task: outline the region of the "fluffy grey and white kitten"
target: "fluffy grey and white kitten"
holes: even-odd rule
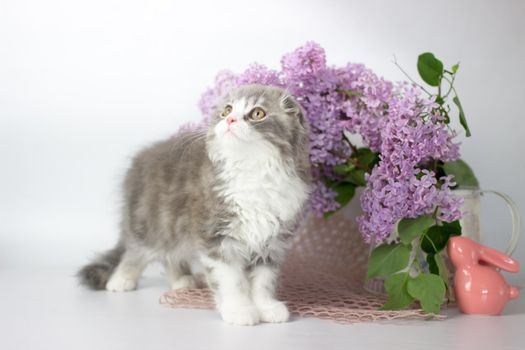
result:
[[[120,240],[115,248],[105,253],[79,271],[79,277],[82,283],[94,289],[104,289],[117,292],[135,289],[140,276],[148,262],[161,261],[164,265],[172,289],[196,286],[198,276],[204,276],[207,284],[213,290],[217,308],[225,322],[242,325],[251,325],[260,322],[285,322],[289,316],[286,306],[275,298],[276,280],[293,228],[308,197],[309,187],[308,135],[306,121],[297,102],[282,89],[254,85],[242,87],[230,93],[224,100],[213,117],[208,130],[181,133],[142,151],[135,157],[124,183],[125,197],[123,209]]]

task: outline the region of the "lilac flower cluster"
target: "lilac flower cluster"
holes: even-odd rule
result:
[[[435,112],[437,106],[433,100],[422,97],[419,89],[405,83],[396,85],[395,92],[389,102],[388,115],[381,131],[380,162],[367,177],[367,185],[361,196],[361,205],[364,213],[358,220],[361,232],[366,242],[379,242],[391,233],[397,221],[403,218],[413,218],[425,214],[430,214],[438,207],[437,218],[448,222],[458,219],[461,215],[460,209],[461,199],[452,194],[450,188],[455,185],[451,176],[447,176],[437,179],[435,171],[421,168],[423,164],[433,163],[437,160],[450,161],[459,159],[459,145],[453,142],[455,132],[450,132],[441,115]]]
[[[365,145],[375,152],[380,152],[380,162],[367,177],[367,185],[361,197],[364,213],[359,219],[360,229],[366,241],[381,241],[390,233],[398,220],[405,217],[412,217],[431,212],[439,206],[439,218],[446,221],[453,220],[459,216],[459,202],[449,191],[453,183],[450,177],[438,179],[433,171],[418,169],[419,164],[436,160],[453,160],[459,158],[459,146],[453,142],[454,135],[444,123],[441,116],[435,112],[435,102],[420,95],[418,88],[404,83],[396,85],[379,77],[363,65],[350,63],[342,67],[327,66],[324,48],[310,41],[303,46],[283,56],[280,72],[255,63],[242,73],[237,75],[229,71],[219,72],[214,85],[204,93],[199,104],[206,120],[211,115],[221,97],[233,87],[248,84],[274,85],[286,88],[300,103],[310,124],[310,158],[316,187],[310,201],[310,208],[319,215],[338,209],[337,194],[326,182],[341,180],[334,170],[334,166],[345,163],[352,154],[352,148],[344,133],[361,135]]]

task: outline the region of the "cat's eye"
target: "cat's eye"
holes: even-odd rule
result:
[[[226,117],[227,116],[231,113],[233,108],[232,107],[231,105],[227,105],[224,109],[222,113],[221,114],[222,117]]]
[[[251,120],[258,121],[262,120],[266,115],[266,113],[262,108],[258,107],[255,107],[250,113],[249,117]]]

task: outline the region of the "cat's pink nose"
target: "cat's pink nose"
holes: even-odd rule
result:
[[[235,122],[236,122],[236,118],[232,116],[228,116],[226,120],[227,124],[230,125]]]

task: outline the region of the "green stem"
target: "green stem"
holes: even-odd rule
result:
[[[393,62],[404,75],[414,84],[420,88],[426,93],[430,96],[434,95],[432,94],[428,91],[421,85],[415,82],[408,74],[398,63],[396,58],[394,54],[394,60]]]
[[[429,239],[426,233],[427,232],[425,232],[422,237],[422,239],[425,237],[427,237],[428,242],[429,241],[433,248],[436,253],[436,254],[440,252],[439,251],[432,241],[433,240]]]
[[[452,75],[452,79],[450,82],[447,78],[443,77],[450,85],[449,89],[445,95],[443,96],[443,100],[444,100],[448,97],[450,93],[453,89],[453,85],[455,80],[455,75],[456,74]],[[454,89],[454,91],[456,94],[457,96],[457,93]]]
[[[349,146],[352,150],[353,153],[356,153],[357,151],[357,147],[352,143],[344,132],[343,131],[344,141],[346,141],[347,142]]]
[[[443,97],[445,98],[447,97],[450,92],[450,91],[454,91],[454,94],[455,92],[456,96],[458,96],[457,92],[453,85],[454,79],[456,77],[453,77],[452,81],[451,81],[445,77],[442,78],[444,79],[450,84],[450,88],[446,95]]]
[[[439,209],[440,208],[436,206],[436,207],[432,215],[432,216],[436,221],[436,225],[437,223],[437,214]]]

